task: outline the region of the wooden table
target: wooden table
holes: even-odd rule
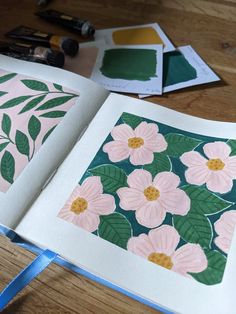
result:
[[[236,4],[235,0],[224,1],[218,0],[207,1],[201,0],[165,0],[161,1],[155,0],[98,0],[94,1],[90,0],[85,1],[77,0],[53,0],[47,8],[53,8],[91,21],[96,29],[120,26],[125,26],[155,22],[159,23],[176,46],[190,44],[223,80],[216,83],[194,87],[156,97],[152,97],[147,100],[182,112],[201,117],[210,119],[236,122]],[[3,313],[84,313],[110,313],[142,313],[149,314],[158,312],[121,294],[54,264],[47,269],[25,289],[20,293]],[[0,0],[0,38],[4,39],[3,33],[21,24],[31,26],[46,31],[63,34],[69,34],[56,25],[50,25],[32,14],[37,10],[36,0]],[[0,237],[0,290],[4,287],[20,270],[32,260],[34,255],[12,244],[5,237]]]

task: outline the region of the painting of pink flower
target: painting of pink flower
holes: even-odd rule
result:
[[[97,229],[100,222],[99,215],[107,215],[113,213],[115,209],[115,201],[113,196],[108,194],[103,194],[103,188],[100,177],[96,176],[86,178],[83,183],[75,188],[70,197],[67,201],[63,208],[62,208],[57,216],[63,219],[90,232],[94,232]]]
[[[192,244],[188,243],[184,245],[177,249],[176,248],[180,240],[180,236],[174,227],[167,225],[163,225],[160,227],[152,230],[147,234],[141,234],[137,237],[133,237],[129,239],[127,246],[128,250],[158,265],[181,274],[188,277],[188,272],[194,273],[198,273],[204,271],[207,267],[208,264],[207,259],[203,250],[199,244]]]
[[[182,189],[177,188],[180,182],[180,180],[178,176],[171,172],[162,172],[157,174],[153,180],[150,172],[142,169],[136,169],[128,176],[127,181],[129,187],[123,187],[117,190],[117,193],[120,199],[120,207],[125,210],[130,210],[135,211],[135,215],[138,222],[142,225],[151,228],[159,226],[165,218],[167,212],[179,215],[186,215],[190,208],[190,200],[186,193]]]
[[[191,184],[200,185],[206,184],[206,186],[209,190],[213,192],[224,193],[231,191],[233,184],[233,180],[236,179],[236,156],[230,156],[231,150],[230,146],[224,142],[218,141],[216,142],[208,143],[203,146],[203,151],[207,158],[203,157],[199,152],[193,151],[184,153],[180,158],[183,164],[187,166],[188,168],[185,173],[186,181]]]
[[[236,210],[229,210],[231,211],[224,212],[218,220],[214,223],[215,230],[218,235],[215,239],[214,241],[217,246],[224,252],[228,254],[230,247],[232,239],[236,224]]]
[[[153,123],[142,122],[133,130],[128,124],[122,124],[114,127],[111,133],[112,138],[115,140],[107,143],[103,146],[103,151],[108,154],[109,158],[112,162],[118,162],[130,158],[130,162],[134,165],[143,165],[152,163],[154,158],[154,154],[152,153],[165,151],[167,147],[167,143],[163,135],[158,133],[158,126]]]

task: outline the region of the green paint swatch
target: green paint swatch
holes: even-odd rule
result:
[[[171,51],[173,52],[164,53],[163,56],[163,87],[165,87],[179,83],[188,81],[196,78],[197,77],[197,73],[195,69],[189,63],[182,54],[178,51]]]
[[[149,49],[132,49],[121,48],[117,49],[112,49],[106,50],[104,56],[102,66],[100,70],[104,76],[114,79],[137,80],[141,81],[145,81],[149,80],[153,77],[156,77],[156,67],[157,63],[156,56],[156,51]]]

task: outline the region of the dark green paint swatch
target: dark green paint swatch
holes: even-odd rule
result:
[[[118,49],[112,49],[106,50],[104,56],[102,66],[100,70],[104,76],[115,79],[135,80],[144,81],[150,80],[152,77],[156,77],[156,67],[157,63],[156,56],[156,51],[149,49],[132,49],[120,48]]]
[[[196,78],[197,77],[197,73],[195,69],[189,63],[182,54],[178,51],[171,51],[173,52],[164,53],[163,56],[163,87],[165,87],[179,83],[188,81]]]

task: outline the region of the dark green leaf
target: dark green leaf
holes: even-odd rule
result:
[[[24,133],[18,130],[16,132],[15,141],[17,148],[20,153],[24,155],[29,156],[29,150],[30,150],[28,138]]]
[[[6,143],[1,143],[0,146],[0,153],[7,145],[11,142],[4,142]]]
[[[11,79],[17,75],[17,73],[9,73],[11,74],[7,74],[5,75],[0,77],[0,84],[5,82]]]
[[[172,166],[169,157],[164,153],[154,153],[154,159],[152,163],[144,166],[143,168],[151,173],[153,177],[158,173],[161,172],[166,171],[170,171]]]
[[[100,223],[98,229],[98,235],[102,238],[122,248],[126,249],[127,247],[127,243],[129,239],[132,235],[132,229],[130,224],[128,220],[122,215],[118,213],[114,213],[109,215],[104,216],[100,216]]]
[[[46,84],[40,81],[35,80],[31,80],[25,79],[20,81],[22,82],[22,83],[29,88],[36,91],[49,91],[49,90]]]
[[[194,212],[190,212],[186,215],[185,216],[175,215],[173,218],[174,225],[176,229],[182,238],[187,242],[200,244],[203,248],[209,248],[210,245],[212,240],[212,230],[211,225],[207,217],[201,214]]]
[[[40,132],[41,128],[41,123],[38,118],[33,115],[30,119],[28,125],[28,131],[32,139],[35,141]]]
[[[130,126],[134,129],[142,122],[142,118],[138,116],[131,114],[127,113],[123,113],[121,117],[124,123],[128,124]]]
[[[166,135],[165,138],[168,144],[167,150],[165,152],[167,155],[175,157],[179,157],[184,153],[192,150],[196,147],[201,143],[201,141],[197,139],[189,137],[179,134],[174,133],[170,133]]]
[[[236,140],[231,139],[227,141],[227,143],[231,148],[231,152],[230,156],[232,156],[236,155]]]
[[[197,212],[200,214],[210,215],[215,214],[227,208],[233,204],[233,203],[226,201],[223,199],[217,196],[204,188],[190,185],[187,185],[180,188],[185,191],[191,200],[191,211]]]
[[[37,106],[46,96],[47,95],[43,95],[39,96],[29,101],[22,109],[19,113],[20,114],[28,111]]]
[[[19,96],[15,98],[13,98],[7,101],[0,106],[0,109],[4,109],[13,107],[18,105],[28,99],[32,97],[32,95],[27,95],[25,96]]]
[[[4,112],[2,122],[2,129],[4,133],[5,133],[8,137],[11,129],[11,121],[10,117],[6,114]]]
[[[4,91],[0,91],[0,97],[5,95],[6,94],[8,93]]]
[[[7,151],[5,151],[2,157],[1,162],[0,168],[1,170],[1,174],[3,178],[4,179],[8,182],[12,184],[14,182],[15,166],[15,161],[11,153]]]
[[[42,145],[46,140],[56,127],[58,125],[56,125],[52,127],[44,136],[42,140]]]
[[[125,172],[121,169],[115,166],[106,164],[108,165],[103,165],[87,170],[95,176],[99,176],[101,179],[103,186],[104,192],[109,193],[114,193],[116,192],[118,188],[122,187],[127,186],[127,176]]]
[[[49,111],[51,112],[47,112],[39,116],[41,117],[50,118],[54,118],[63,117],[66,113],[66,111]]]
[[[225,267],[227,261],[224,255],[223,255],[217,251],[205,251],[206,256],[208,260],[208,265],[207,269],[199,273],[189,273],[190,275],[198,281],[204,284],[210,285],[214,285],[220,283],[222,280]]]
[[[43,105],[36,109],[37,110],[45,110],[53,108],[63,104],[75,97],[77,96],[60,96],[62,97],[57,97],[49,100],[44,103]]]
[[[63,91],[63,89],[61,85],[55,83],[53,84],[55,88],[56,89],[59,91]]]

